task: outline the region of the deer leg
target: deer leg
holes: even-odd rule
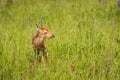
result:
[[[48,62],[48,54],[46,49],[44,51],[43,49],[42,59],[43,64],[44,63]]]
[[[38,59],[39,51],[38,49],[34,49],[35,55],[36,57],[34,63],[36,64]]]
[[[38,49],[34,49],[35,57],[35,59],[33,63],[34,63],[34,71],[36,71],[36,64],[38,59],[39,51]]]
[[[46,60],[48,64],[49,62],[48,58],[49,56],[47,50],[46,51]]]
[[[45,64],[46,60],[45,61],[45,57],[46,56],[42,55],[42,63]]]
[[[47,49],[44,49],[45,58],[47,63],[49,63],[48,56],[48,54]]]
[[[45,70],[45,64],[46,62],[44,53],[42,53],[42,58],[41,60],[42,62]]]
[[[38,60],[39,53],[39,49],[37,49],[36,58]]]

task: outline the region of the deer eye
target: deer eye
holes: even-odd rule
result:
[[[46,34],[49,32],[45,31],[45,35]]]

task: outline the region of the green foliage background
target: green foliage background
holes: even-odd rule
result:
[[[99,3],[98,0],[0,0],[0,80],[120,80],[120,9],[116,5],[116,0],[107,0],[106,3]],[[40,17],[44,17],[44,22],[47,23],[47,26],[56,37],[53,39],[48,39],[47,42],[48,51],[50,56],[50,64],[44,69],[42,62],[38,62],[35,70],[33,64],[33,60],[35,59],[35,55],[32,48],[31,41],[33,34],[37,33],[35,26],[37,24],[41,25],[40,22]],[[75,66],[75,70],[71,72],[70,66]]]

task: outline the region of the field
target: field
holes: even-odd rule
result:
[[[116,4],[116,0],[109,0],[105,3],[99,3],[98,0],[1,0],[0,3],[0,80],[120,80],[120,10]],[[41,16],[44,19],[43,23],[47,25],[45,26],[50,29],[53,34],[55,35],[55,39],[47,39],[47,47],[49,55],[50,64],[46,66],[46,70],[40,60],[41,54],[39,57],[39,61],[35,68],[33,64],[33,60],[35,59],[35,55],[32,48],[31,40],[33,35],[37,32],[36,28],[36,24],[41,25],[40,20]],[[74,71],[72,68],[73,65]]]

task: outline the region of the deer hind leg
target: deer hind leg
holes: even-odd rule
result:
[[[36,64],[38,59],[39,51],[39,49],[34,49],[35,55],[36,57],[34,63]]]
[[[34,50],[35,56],[35,60],[33,61],[34,67],[34,71],[36,71],[36,67],[38,60],[39,50],[35,48]]]

